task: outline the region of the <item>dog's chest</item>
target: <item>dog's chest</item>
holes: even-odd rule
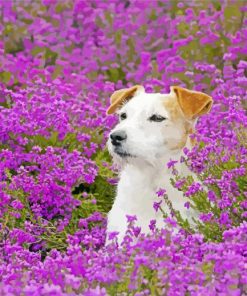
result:
[[[117,195],[114,204],[125,213],[128,214],[136,215],[139,220],[163,219],[161,211],[154,211],[154,202],[158,202],[162,201],[162,209],[169,215],[171,214],[168,206],[163,198],[157,196],[157,191],[160,189],[165,189],[168,197],[174,209],[181,212],[182,217],[186,218],[190,218],[190,211],[183,206],[188,200],[183,194],[172,186],[170,180],[172,176],[170,172],[162,169],[162,173],[155,171],[149,170],[145,168],[127,167],[121,174],[119,184],[118,183]]]
[[[187,200],[181,192],[177,191],[170,183],[170,179],[172,176],[169,172],[164,170],[164,166],[151,170],[146,167],[141,168],[132,166],[128,166],[121,172],[119,183],[118,182],[117,194],[112,208],[108,215],[107,233],[114,231],[119,232],[119,240],[121,241],[127,228],[127,224],[126,215],[135,215],[137,219],[136,225],[141,227],[142,232],[146,233],[150,232],[149,225],[151,220],[156,220],[156,226],[159,228],[165,228],[163,213],[159,210],[155,211],[153,206],[154,202],[158,202],[162,201],[162,209],[170,216],[170,212],[169,208],[162,197],[158,197],[156,193],[158,189],[165,189],[169,199],[172,203],[173,209],[179,211],[183,218],[186,218],[190,220],[191,212],[183,206]],[[160,168],[160,174],[158,171]]]
[[[156,192],[161,188],[166,188],[168,194],[170,194],[174,191],[170,184],[170,174],[158,174],[148,170],[144,168],[143,169],[132,167],[127,167],[121,174],[120,180],[118,185],[117,194],[115,202],[126,213],[135,215],[139,218],[148,219],[156,218],[162,214],[160,213],[156,213],[153,207],[154,202],[158,202],[161,201],[161,198],[157,196]],[[164,205],[165,209],[166,207],[165,203]]]

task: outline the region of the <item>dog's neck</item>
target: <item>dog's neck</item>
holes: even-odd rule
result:
[[[175,161],[179,164],[181,157],[183,154],[182,150],[178,149],[179,150],[172,150],[168,152],[170,153],[157,158],[155,161],[156,162],[151,163],[143,161],[140,160],[140,161],[137,160],[132,163],[127,164],[134,167],[135,167],[141,171],[142,171],[145,175],[148,170],[151,174],[156,175],[162,172],[162,171],[165,172],[168,170],[169,170],[167,164],[171,161]]]
[[[138,169],[146,175],[147,171],[154,175],[167,173],[171,173],[171,168],[170,170],[167,164],[171,161],[175,161],[176,163],[176,169],[177,169],[179,173],[183,173],[185,167],[185,163],[181,163],[181,157],[184,156],[183,149],[186,148],[190,151],[194,145],[193,140],[188,136],[192,133],[188,133],[185,142],[180,146],[167,150],[167,152],[157,158],[154,163],[149,163],[142,160],[135,160],[128,163],[127,166],[130,167]]]
[[[120,176],[125,173],[129,176],[136,176],[132,179],[129,179],[131,185],[135,186],[134,183],[144,182],[146,187],[148,184],[151,188],[149,189],[156,190],[160,185],[161,187],[162,180],[166,179],[166,183],[170,183],[170,177],[172,177],[172,168],[170,168],[166,165],[171,161],[176,161],[176,169],[180,175],[184,170],[184,164],[179,162],[183,153],[181,149],[171,151],[166,155],[158,158],[153,164],[139,160],[136,160],[132,162],[127,163],[122,170]]]
[[[175,150],[170,150],[166,153],[160,157],[152,164],[139,160],[132,161],[126,164],[123,168],[120,174],[120,187],[124,187],[128,191],[127,186],[132,187],[131,192],[135,191],[134,195],[137,197],[140,190],[141,195],[142,193],[141,186],[146,188],[147,191],[152,192],[152,195],[155,196],[155,192],[160,188],[165,189],[173,195],[177,196],[179,192],[171,185],[170,179],[174,177],[173,172],[173,168],[167,165],[171,161],[176,161],[175,168],[179,175],[184,177],[190,175],[191,172],[184,162],[181,162],[181,157],[184,156],[183,149],[185,148],[192,149],[192,144],[189,136],[186,143],[186,146]],[[142,199],[142,196],[138,198]]]

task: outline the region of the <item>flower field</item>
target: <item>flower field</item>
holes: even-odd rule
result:
[[[238,296],[247,295],[247,118],[247,61],[247,7],[243,1],[225,1],[105,0],[65,0],[5,1],[1,0],[0,40],[0,295],[85,295],[89,296],[118,295],[178,295]],[[157,231],[154,220],[150,222],[151,235],[144,236],[135,225],[135,217],[128,217],[129,229],[122,246],[118,247],[113,233],[112,243],[105,247],[106,216],[114,200],[117,174],[106,148],[107,135],[117,121],[116,115],[106,116],[109,99],[114,90],[141,83],[148,92],[168,92],[172,84],[204,92],[212,96],[214,103],[212,110],[197,123],[196,144],[192,151],[185,150],[185,162],[198,177],[196,182],[192,177],[182,178],[177,174],[176,164],[171,161],[168,165],[173,167],[174,177],[170,182],[192,200],[186,207],[194,207],[201,212],[195,231],[179,215],[164,218],[164,230]],[[160,207],[166,198],[164,191],[160,190]],[[183,228],[178,232],[174,230],[177,224]]]

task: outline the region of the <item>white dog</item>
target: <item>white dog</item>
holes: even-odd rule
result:
[[[184,147],[191,147],[189,134],[192,133],[197,117],[210,111],[213,102],[211,97],[203,93],[188,90],[177,86],[171,87],[171,92],[168,94],[154,93],[146,93],[143,87],[138,85],[130,88],[115,91],[111,97],[111,105],[107,111],[107,114],[118,113],[120,121],[110,134],[108,142],[108,148],[115,162],[120,165],[121,169],[120,178],[117,189],[117,194],[112,208],[108,215],[107,233],[112,232],[119,232],[118,237],[118,242],[122,241],[127,228],[127,222],[126,215],[136,215],[137,219],[137,225],[141,227],[142,232],[148,233],[150,220],[155,219],[158,228],[165,227],[162,212],[160,211],[155,212],[153,208],[153,203],[159,199],[156,194],[157,190],[161,188],[165,189],[174,209],[179,211],[182,217],[187,218],[190,222],[195,213],[191,210],[185,208],[184,203],[189,200],[170,184],[171,172],[166,165],[171,159],[179,161]],[[182,176],[190,174],[186,166],[182,164],[178,164],[177,168]],[[169,212],[168,206],[165,210]]]

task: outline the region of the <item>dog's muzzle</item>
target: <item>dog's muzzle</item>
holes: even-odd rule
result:
[[[113,148],[114,152],[115,153],[122,158],[130,157],[134,157],[134,156],[126,151],[125,145],[124,145],[127,139],[127,135],[125,131],[121,130],[118,131],[116,131],[110,134],[110,137],[111,143],[114,149]]]
[[[122,145],[126,140],[127,139],[127,135],[125,131],[119,130],[121,131],[116,131],[111,134],[110,135],[111,142],[113,146],[117,147]]]

